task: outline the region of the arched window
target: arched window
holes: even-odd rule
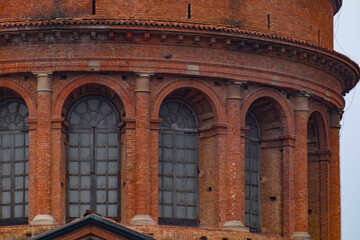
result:
[[[198,167],[198,125],[196,115],[190,106],[183,101],[175,100],[165,100],[162,104],[160,109],[159,118],[164,119],[160,125],[159,138],[159,159],[158,208],[159,224],[184,225],[198,225],[198,218],[199,214],[198,205],[198,175],[197,171]]]
[[[28,176],[29,172],[28,161],[28,148],[29,144],[28,127],[24,120],[28,117],[28,110],[26,105],[23,101],[16,99],[11,99],[0,103],[0,225],[25,224],[27,223],[28,211]]]
[[[118,112],[115,106],[108,100],[99,96],[88,96],[77,101],[71,108],[68,115],[67,120],[69,124],[68,131],[67,154],[67,219],[69,220],[83,215],[87,209],[94,211],[104,216],[110,217],[115,219],[120,217],[120,150],[119,131],[118,124],[120,120]]]
[[[249,111],[246,116],[246,125],[250,128],[246,131],[245,138],[245,226],[249,228],[251,232],[252,231],[256,232],[260,231],[260,176],[260,133],[258,124],[254,115]]]

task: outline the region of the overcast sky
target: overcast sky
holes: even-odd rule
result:
[[[359,229],[360,217],[360,140],[360,88],[358,84],[352,91],[345,96],[346,101],[345,112],[341,123],[342,127],[340,133],[341,185],[342,229],[342,240],[360,240],[360,233]],[[359,64],[360,62],[360,0],[343,0],[343,5],[341,9],[334,19],[334,46],[335,50],[346,55]]]

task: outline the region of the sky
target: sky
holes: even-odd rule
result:
[[[340,138],[340,158],[341,180],[341,188],[342,240],[360,240],[359,222],[360,212],[360,139],[357,137],[360,136],[360,84],[357,84],[356,87],[345,96],[346,103],[343,116],[341,123]],[[346,55],[359,64],[360,64],[360,0],[343,0],[343,5],[339,12],[334,16],[334,49],[337,51]]]

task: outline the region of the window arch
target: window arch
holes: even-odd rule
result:
[[[261,218],[260,213],[260,132],[258,123],[254,115],[248,110],[246,117],[246,124],[249,128],[245,134],[245,226],[251,229],[249,230],[256,232],[260,231],[260,222]]]
[[[120,121],[119,113],[113,103],[101,96],[87,96],[75,102],[69,111],[67,118],[69,124],[68,131],[67,154],[67,220],[71,220],[84,214],[87,209],[94,211],[104,216],[110,217],[115,219],[120,218],[120,186],[119,182],[120,174],[120,142],[118,137],[119,133],[118,125]]]
[[[158,208],[159,224],[186,225],[198,225],[199,213],[198,199],[199,195],[198,186],[198,166],[199,162],[198,155],[198,122],[195,113],[191,107],[183,101],[171,99],[163,102],[160,108],[159,118],[164,119],[160,125],[159,138],[159,157]]]
[[[25,121],[28,117],[28,109],[24,101],[17,99],[10,99],[0,103],[0,188],[0,225],[4,224],[8,225],[17,224],[26,224],[28,215],[28,177],[29,171],[28,154],[29,144],[28,125]]]

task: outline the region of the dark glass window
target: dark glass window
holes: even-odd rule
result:
[[[11,99],[0,103],[0,225],[26,224],[28,215],[28,176],[29,172],[28,157],[29,142],[28,129],[25,119],[28,118],[28,110],[25,103],[23,101],[16,99]]]
[[[69,124],[68,131],[67,154],[67,219],[70,220],[74,218],[82,216],[86,210],[92,210],[104,216],[116,219],[120,218],[120,142],[118,137],[119,133],[118,123],[120,122],[119,114],[115,106],[111,102],[104,98],[99,96],[88,96],[77,101],[72,107],[69,112],[67,120]]]
[[[199,214],[198,203],[199,194],[198,189],[198,127],[196,115],[190,106],[184,102],[176,100],[165,100],[161,106],[159,116],[164,121],[160,124],[159,141],[159,159],[158,208],[159,224],[182,225],[198,225],[198,218]]]
[[[255,117],[251,112],[248,112],[246,116],[246,125],[250,129],[246,131],[245,138],[245,226],[249,228],[252,232],[260,232],[260,182],[259,178],[260,170],[260,136],[259,127]]]

